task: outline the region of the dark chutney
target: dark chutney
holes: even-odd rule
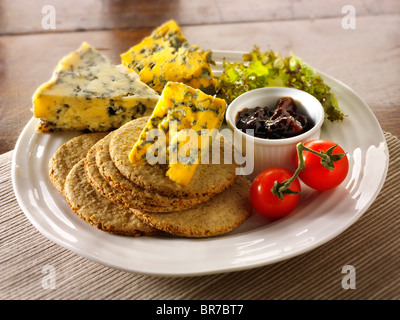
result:
[[[307,115],[296,112],[297,106],[294,100],[290,97],[282,97],[277,102],[275,107],[273,108],[266,107],[246,108],[239,112],[236,117],[236,127],[244,132],[248,129],[253,129],[255,137],[267,139],[277,139],[288,138],[299,135],[311,129],[314,125],[313,121]]]

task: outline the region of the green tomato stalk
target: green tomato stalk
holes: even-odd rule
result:
[[[275,181],[273,188],[272,187],[271,192],[275,195],[281,200],[283,200],[284,195],[297,194],[301,192],[290,190],[289,188],[292,183],[298,176],[300,172],[305,169],[305,164],[303,154],[304,151],[307,151],[321,158],[320,164],[331,171],[334,170],[334,162],[335,162],[341,159],[346,155],[345,153],[337,154],[333,154],[334,149],[336,148],[337,144],[333,146],[326,151],[321,150],[318,152],[309,148],[305,147],[303,143],[299,142],[296,147],[298,159],[298,165],[296,170],[291,178],[286,180],[282,182]]]

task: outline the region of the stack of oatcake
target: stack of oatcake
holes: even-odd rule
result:
[[[80,218],[104,231],[120,235],[132,236],[155,235],[163,233],[184,237],[206,237],[224,234],[240,226],[250,216],[249,195],[249,183],[244,177],[235,175],[237,165],[229,163],[213,164],[200,164],[197,168],[194,176],[188,186],[181,185],[169,179],[165,174],[168,169],[168,164],[138,164],[129,162],[129,153],[150,117],[143,117],[129,122],[113,132],[81,134],[65,143],[56,151],[49,164],[50,179],[59,192],[64,195],[70,207]],[[221,145],[231,143],[221,136]]]

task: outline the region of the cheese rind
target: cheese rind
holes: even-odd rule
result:
[[[53,76],[48,82],[43,84],[38,88],[33,96],[34,117],[42,119],[37,130],[43,132],[69,130],[85,130],[90,132],[101,131],[106,131],[117,128],[129,121],[136,118],[150,115],[159,99],[159,95],[152,89],[140,81],[136,73],[123,66],[115,67],[110,60],[87,43],[83,43],[80,48],[62,59],[54,70]]]
[[[132,47],[128,51],[121,55],[122,64],[136,71],[139,75],[141,80],[160,94],[168,81],[181,82],[196,89],[199,89],[208,94],[215,94],[215,89],[217,82],[210,67],[215,63],[212,60],[212,52],[209,50],[202,50],[199,46],[189,44],[175,21],[171,20],[154,30],[149,37],[144,38],[142,42]]]
[[[212,129],[219,128],[223,121],[226,107],[226,101],[206,94],[200,90],[192,88],[182,83],[172,82],[168,82],[164,89],[158,102],[150,118],[142,132],[138,140],[133,147],[129,155],[129,159],[132,163],[148,161],[149,157],[148,150],[153,145],[152,140],[152,129],[158,130],[164,134],[166,147],[158,149],[166,152],[165,158],[169,164],[169,169],[166,174],[172,180],[185,186],[189,184],[194,174],[197,167],[201,162],[202,153],[208,146]],[[181,162],[184,157],[187,162]],[[179,157],[183,152],[183,158]]]

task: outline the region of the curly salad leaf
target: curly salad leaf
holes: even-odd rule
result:
[[[250,53],[243,55],[243,62],[231,62],[223,61],[223,73],[219,76],[218,91],[218,96],[225,99],[228,104],[241,94],[254,89],[271,86],[282,86],[296,88],[308,92],[319,100],[324,108],[326,117],[331,121],[343,121],[344,115],[339,108],[337,100],[331,92],[329,86],[324,83],[322,79],[314,69],[292,53],[289,57],[284,58],[274,51],[260,52],[259,48],[255,47]]]

